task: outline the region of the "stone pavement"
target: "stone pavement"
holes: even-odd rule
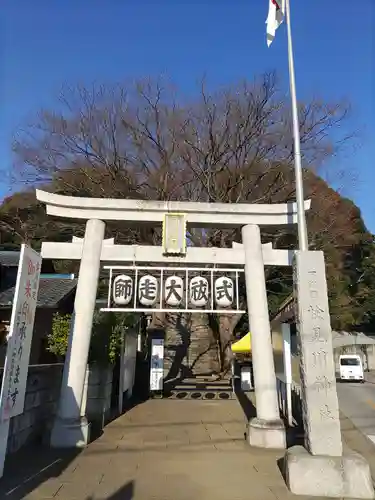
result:
[[[148,401],[135,407],[108,425],[102,436],[80,453],[67,452],[48,459],[54,461],[51,466],[46,465],[42,472],[33,476],[25,470],[26,464],[30,468],[35,460],[49,453],[42,448],[35,450],[28,460],[9,461],[1,486],[0,497],[9,500],[21,499],[38,500],[53,498],[60,500],[221,500],[282,500],[302,498],[289,494],[276,462],[283,456],[283,452],[251,449],[244,439],[245,415],[237,400],[214,401],[192,400],[155,400]],[[22,478],[16,475],[23,472],[27,475]]]

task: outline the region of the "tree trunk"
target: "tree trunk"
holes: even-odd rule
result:
[[[231,346],[233,339],[233,332],[241,317],[241,315],[237,314],[221,314],[216,317],[216,322],[218,330],[219,343],[220,349],[220,372],[223,374],[227,373],[231,368],[231,363],[233,356]]]
[[[217,341],[210,326],[208,314],[198,312],[191,314],[166,314],[165,331],[164,375],[165,380],[190,378],[201,375],[209,375],[220,372],[220,366]]]
[[[155,313],[152,313],[152,318],[148,328],[153,329],[163,329],[165,326],[165,313],[159,312]]]
[[[190,344],[190,328],[189,330],[190,317],[188,314],[176,313],[165,313],[165,332],[164,355],[164,377],[165,381],[176,379],[182,379],[190,376],[190,372],[187,359],[188,359],[188,351]]]
[[[218,344],[210,325],[208,313],[197,313],[199,312],[191,314],[190,343],[190,347],[188,353],[189,357],[188,361],[191,372],[193,376],[202,375],[211,375],[219,372],[220,366],[218,348]]]

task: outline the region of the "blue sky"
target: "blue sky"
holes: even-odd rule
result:
[[[0,152],[2,165],[12,167],[10,147],[12,131],[41,107],[51,105],[62,84],[89,83],[93,81],[108,82],[137,77],[167,75],[186,92],[192,92],[199,79],[205,74],[211,86],[221,86],[274,69],[280,73],[287,89],[288,74],[285,25],[280,29],[271,48],[267,49],[265,41],[265,23],[269,0],[157,0],[151,1],[137,0],[4,0],[1,11],[1,77]],[[375,233],[374,183],[369,180],[374,167],[375,147],[375,77],[375,0],[291,0],[292,22],[298,97],[302,99],[318,96],[328,100],[343,98],[350,100],[354,109],[347,127],[360,132],[360,148],[349,152],[340,160],[346,168],[356,172],[356,182],[346,182],[344,192],[360,206],[367,226]],[[7,187],[4,183],[0,188],[0,195],[5,195]]]

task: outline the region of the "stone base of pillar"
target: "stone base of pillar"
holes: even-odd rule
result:
[[[54,422],[51,433],[50,442],[51,447],[56,448],[82,448],[86,447],[90,440],[90,424],[84,416],[79,420],[61,419],[57,417]]]
[[[250,445],[256,447],[261,448],[282,449],[286,449],[286,432],[284,422],[280,419],[271,421],[254,418],[248,423],[247,435],[247,439]]]
[[[340,498],[374,499],[374,491],[372,483],[370,468],[366,460],[360,455],[354,452],[346,453],[339,457],[312,455],[302,446],[294,446],[286,452],[284,463],[284,473],[286,482],[288,487],[292,493],[298,495]]]

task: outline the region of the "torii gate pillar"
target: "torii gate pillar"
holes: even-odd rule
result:
[[[252,357],[254,376],[254,385],[257,417],[249,422],[247,437],[250,445],[257,447],[286,449],[286,435],[284,423],[280,418],[273,353],[265,280],[264,266],[262,248],[259,226],[255,225],[247,225],[242,228],[242,237],[245,255],[245,278],[249,323],[251,334]]]
[[[87,220],[74,308],[73,326],[69,339],[68,351],[66,357],[58,411],[52,430],[50,443],[52,447],[85,447],[90,439],[90,429],[89,424],[85,416],[81,416],[81,408],[92,327],[100,268],[100,261],[105,228],[105,223],[97,219]]]

